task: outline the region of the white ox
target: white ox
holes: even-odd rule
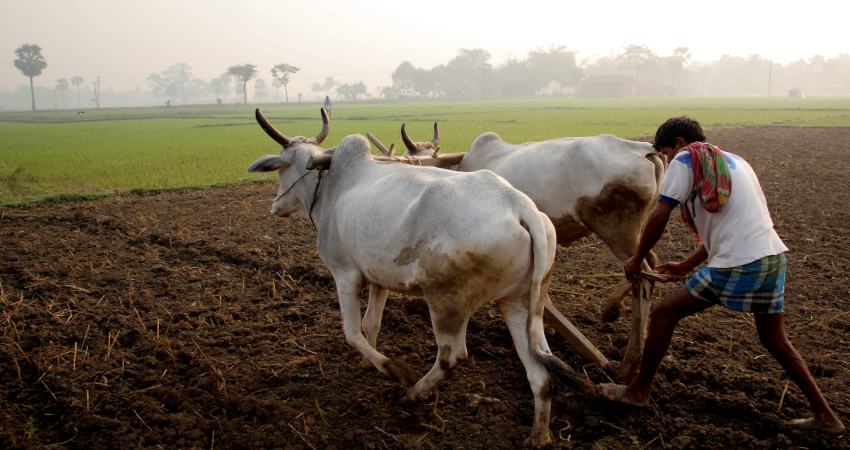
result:
[[[503,177],[513,186],[529,196],[540,210],[550,218],[556,228],[558,243],[565,246],[592,233],[601,238],[620,261],[624,261],[636,251],[641,228],[658,194],[665,168],[664,160],[648,143],[626,140],[610,135],[590,137],[574,137],[519,144],[504,142],[497,133],[489,132],[479,135],[454,169],[466,172],[488,169]],[[642,302],[634,294],[629,342],[620,370],[620,377],[629,378],[634,375],[640,360],[649,310],[649,302]],[[428,159],[434,157],[439,149],[439,132],[435,122],[432,142],[417,142],[410,138],[402,124],[401,134],[407,150],[403,156]],[[622,299],[629,287],[625,283],[619,295],[613,293],[604,317],[606,321],[619,317]],[[652,285],[646,281],[642,288],[648,300]],[[377,147],[386,155],[389,151],[370,135]]]
[[[545,337],[542,320],[547,287],[556,249],[555,230],[549,219],[537,209],[531,199],[491,172],[460,173],[428,167],[420,168],[372,160],[367,139],[355,134],[342,139],[332,156],[318,146],[322,139],[290,139],[273,128],[257,109],[257,119],[265,131],[283,147],[280,154],[261,157],[249,167],[249,171],[279,171],[280,189],[270,211],[279,216],[298,214],[312,218],[316,227],[319,255],[335,280],[346,342],[359,351],[378,370],[408,387],[414,380],[413,371],[401,360],[387,357],[376,350],[375,343],[387,290],[422,295],[428,304],[438,351],[434,366],[407,391],[406,400],[424,399],[458,362],[468,356],[465,337],[469,317],[481,304],[497,302],[530,381],[535,403],[535,415],[529,443],[537,447],[550,442],[549,419],[552,390],[549,369],[577,384],[583,379],[551,353]],[[361,325],[359,293],[366,283],[380,291],[380,302],[371,297]],[[310,169],[329,166],[324,175]]]

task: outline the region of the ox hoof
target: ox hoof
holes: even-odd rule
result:
[[[621,363],[619,368],[616,373],[615,379],[628,383],[635,377],[637,373],[638,365],[639,361],[632,363]]]
[[[431,390],[423,391],[414,387],[409,389],[403,399],[404,402],[411,403],[420,403],[430,398],[431,396]]]
[[[542,448],[548,446],[552,443],[552,439],[551,434],[548,429],[543,432],[532,432],[532,435],[527,438],[524,443],[524,446],[528,448]]]
[[[622,305],[618,303],[619,304],[610,305],[604,310],[601,318],[603,322],[608,323],[613,322],[620,318],[622,311]]]
[[[413,386],[417,382],[417,377],[415,373],[403,360],[397,359],[388,359],[384,364],[384,369],[389,376],[405,387]]]

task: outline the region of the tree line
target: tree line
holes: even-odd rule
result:
[[[562,46],[530,51],[525,58],[511,58],[497,66],[490,62],[491,54],[483,49],[462,49],[448,62],[428,69],[416,67],[408,61],[400,63],[392,74],[392,85],[382,89],[382,96],[389,98],[405,97],[405,93],[433,97],[472,98],[517,97],[537,95],[553,95],[597,97],[642,96],[763,95],[798,95],[804,92],[822,94],[850,93],[850,55],[842,54],[830,59],[817,55],[807,60],[801,59],[788,64],[778,64],[756,54],[745,57],[724,55],[716,61],[705,63],[692,60],[689,49],[680,46],[667,56],[658,55],[646,46],[630,45],[617,54],[579,63],[574,52]]]
[[[819,55],[785,64],[778,64],[756,54],[745,57],[725,55],[709,63],[693,61],[689,49],[680,46],[667,56],[657,54],[646,46],[628,45],[615,55],[579,62],[575,52],[561,46],[532,50],[523,58],[513,57],[498,65],[491,63],[491,54],[485,49],[460,49],[448,62],[429,68],[416,67],[409,61],[402,61],[391,74],[392,85],[376,88],[377,95],[385,99],[398,99],[414,97],[455,98],[497,98],[539,96],[574,96],[597,97],[646,96],[763,95],[850,94],[850,55],[842,54],[829,59]],[[187,63],[175,63],[161,72],[149,74],[146,79],[150,93],[168,105],[173,102],[188,103],[226,102],[228,94],[235,93],[243,103],[248,103],[248,83],[253,80],[253,98],[260,102],[271,100],[274,95],[263,79],[257,78],[260,73],[256,65],[247,63],[229,66],[219,77],[209,80],[196,79]],[[24,44],[15,50],[15,66],[28,78],[32,110],[37,109],[35,79],[48,65],[37,44]],[[341,83],[328,76],[323,83],[314,82],[310,87],[317,99],[323,94],[348,101],[356,101],[370,95],[364,81]],[[79,95],[85,79],[80,76],[56,79],[53,90],[54,104],[67,109],[66,92],[75,87],[77,109],[84,104]],[[288,85],[301,68],[282,61],[269,69],[274,90],[283,88],[283,100],[289,102]],[[99,107],[101,102],[100,77],[96,77],[87,93],[94,97],[89,100]]]

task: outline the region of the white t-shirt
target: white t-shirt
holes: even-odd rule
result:
[[[723,268],[740,266],[764,257],[781,253],[788,250],[775,231],[759,181],[751,166],[740,156],[724,151],[731,174],[731,192],[726,204],[717,213],[710,213],[703,208],[698,194],[690,200],[693,189],[693,177],[690,152],[684,150],[677,153],[667,170],[660,191],[661,196],[659,201],[673,206],[687,202],[684,206],[694,213],[694,224],[708,252],[708,267]]]

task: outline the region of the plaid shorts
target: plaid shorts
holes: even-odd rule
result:
[[[784,252],[777,255],[771,255],[741,266],[726,268],[703,267],[687,281],[685,286],[689,293],[699,299],[715,304],[721,304],[733,310],[758,314],[771,314],[783,312],[784,291],[787,267],[787,258]]]

